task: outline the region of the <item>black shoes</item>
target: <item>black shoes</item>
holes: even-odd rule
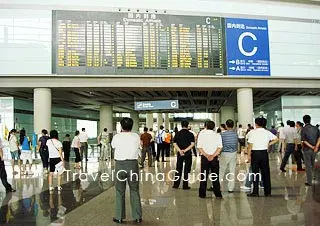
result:
[[[192,188],[188,186],[189,187],[183,187],[183,190],[190,190]]]
[[[113,222],[120,224],[124,223],[123,222],[123,220],[119,220],[115,218],[113,218]]]
[[[304,184],[307,186],[312,186],[312,184],[306,183]]]
[[[141,223],[142,221],[141,217],[140,219],[136,219],[135,222],[137,223]]]
[[[252,193],[250,193],[246,195],[248,196],[246,197],[259,197],[259,194]]]
[[[281,168],[279,169],[283,172],[286,172],[286,170]]]
[[[16,192],[16,190],[14,189],[10,189],[5,191],[7,192],[5,193]]]

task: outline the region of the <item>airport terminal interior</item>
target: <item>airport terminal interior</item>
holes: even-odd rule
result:
[[[151,1],[141,0],[46,0],[0,0],[0,179],[0,225],[28,226],[63,225],[67,226],[94,225],[176,225],[199,226],[270,225],[281,226],[320,225],[320,0],[174,0]],[[132,169],[138,173],[138,182],[127,181],[125,186],[117,177],[122,169]],[[219,175],[218,182],[203,183],[203,169],[212,165],[211,172]],[[175,180],[180,164],[189,179],[177,186]],[[252,172],[261,173],[260,181],[248,175]],[[260,172],[256,160],[261,153],[266,153],[261,157]],[[269,134],[265,146],[261,145],[265,139],[262,133]],[[228,154],[234,154],[230,162],[226,161]],[[269,189],[268,174],[271,180],[271,193]],[[212,138],[204,137],[212,131]]]

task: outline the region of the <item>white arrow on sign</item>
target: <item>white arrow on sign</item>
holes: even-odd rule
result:
[[[235,62],[235,60],[230,61],[228,62],[234,64]]]
[[[237,68],[233,67],[228,68],[231,70],[235,70]]]

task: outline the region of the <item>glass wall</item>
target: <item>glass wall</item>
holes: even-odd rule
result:
[[[11,97],[0,97],[0,134],[1,138],[3,141],[7,139],[9,132],[13,127],[14,125],[14,119],[13,102],[13,98]]]

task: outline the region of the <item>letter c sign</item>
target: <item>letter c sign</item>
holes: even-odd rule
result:
[[[242,33],[239,37],[238,42],[238,46],[241,53],[245,56],[249,57],[255,55],[258,49],[256,46],[253,48],[251,52],[248,52],[244,50],[243,45],[243,39],[246,37],[250,37],[255,41],[257,41],[257,37],[252,33],[250,32],[246,32]]]

